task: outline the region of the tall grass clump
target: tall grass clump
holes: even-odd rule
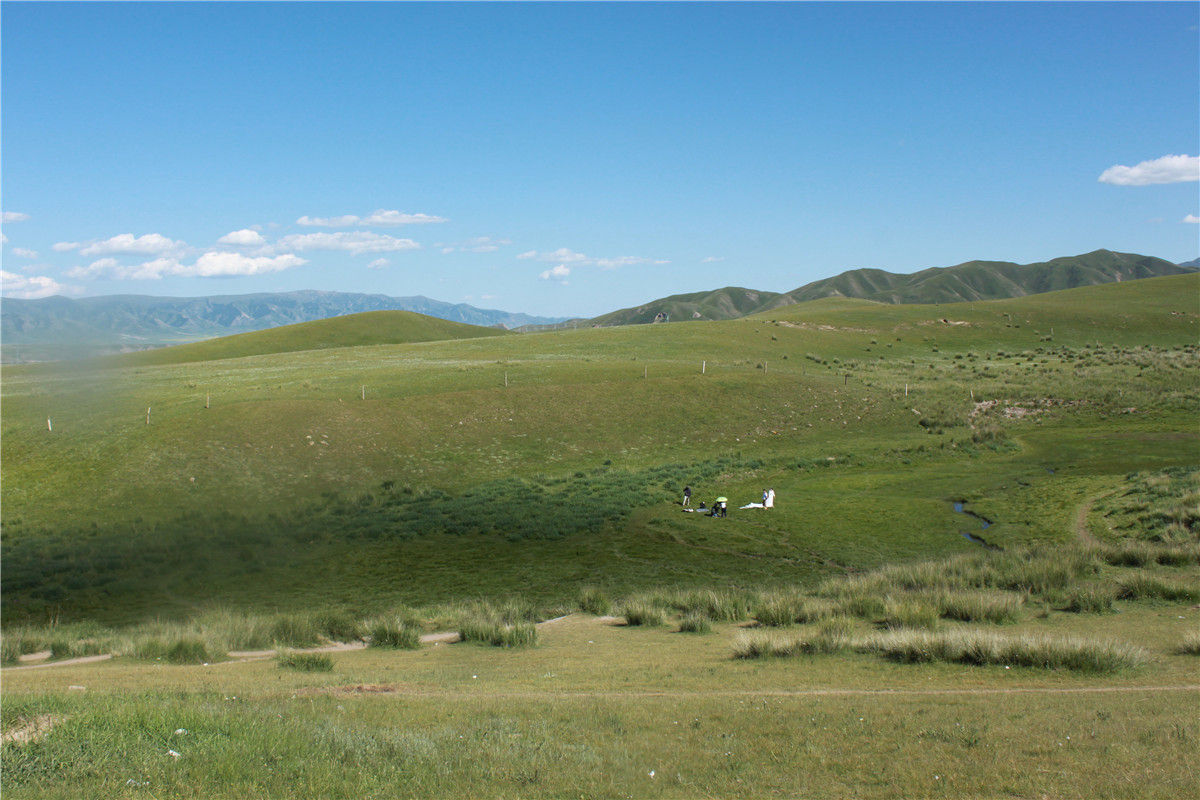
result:
[[[888,612],[885,598],[877,595],[864,593],[851,595],[842,600],[837,609],[840,613],[868,620],[878,620],[884,618]]]
[[[830,627],[813,632],[755,631],[743,632],[735,638],[732,648],[734,658],[747,659],[827,654],[839,652],[848,648],[852,644],[848,632]]]
[[[739,634],[733,641],[733,657],[741,659],[751,659],[786,656],[798,654],[798,645],[802,638],[798,633],[790,632],[770,632],[752,631]]]
[[[281,614],[274,617],[270,625],[270,634],[272,643],[278,646],[301,647],[313,646],[319,643],[321,639],[321,631],[312,615],[304,614]]]
[[[1193,564],[1200,564],[1200,545],[1194,544],[1183,544],[1181,545],[1169,545],[1158,548],[1155,555],[1157,563],[1166,566],[1189,566]]]
[[[222,655],[211,650],[209,645],[201,638],[193,635],[181,634],[173,636],[148,636],[135,641],[133,648],[134,657],[142,660],[161,661],[179,665],[208,663],[217,659],[216,655]]]
[[[944,618],[966,622],[985,622],[995,624],[1007,624],[1016,622],[1020,617],[1021,610],[1025,602],[1025,597],[1019,594],[1003,592],[947,592],[936,597],[940,615]]]
[[[420,634],[418,629],[403,619],[390,618],[378,619],[368,627],[369,646],[377,648],[406,649],[416,649],[420,647]]]
[[[277,653],[275,660],[279,668],[307,672],[330,672],[333,668],[333,660],[328,654],[295,652],[282,650]]]
[[[1177,649],[1177,653],[1184,655],[1200,656],[1200,632],[1192,632],[1185,635],[1183,640]]]
[[[529,647],[537,645],[538,635],[536,625],[526,621],[506,622],[499,618],[479,616],[463,620],[459,626],[459,634],[463,642],[478,642],[498,647],[511,648]]]
[[[106,638],[96,637],[85,637],[77,638],[65,633],[54,636],[49,643],[52,659],[76,658],[102,654],[108,652],[111,644]]]
[[[623,615],[627,626],[634,626],[657,627],[665,624],[665,615],[662,608],[646,600],[634,600],[626,603],[623,609]]]
[[[751,611],[751,616],[760,625],[770,627],[785,626],[800,623],[815,622],[833,615],[835,609],[833,603],[827,600],[809,597],[786,592],[771,592],[761,595]]]
[[[314,620],[315,626],[320,636],[334,642],[352,642],[360,640],[363,636],[363,626],[360,621],[346,611],[324,611],[316,614]]]
[[[0,662],[6,665],[18,663],[20,656],[41,651],[48,648],[48,641],[43,635],[31,630],[14,628],[0,634]]]
[[[655,599],[662,605],[686,615],[703,616],[711,621],[720,622],[733,622],[745,619],[750,615],[750,602],[744,593],[728,590],[683,590],[664,595]]]
[[[1102,546],[1101,555],[1107,563],[1114,566],[1131,567],[1143,567],[1155,563],[1156,559],[1155,547],[1151,543],[1143,541],[1123,541],[1116,544]]]
[[[222,642],[225,649],[236,651],[265,649],[273,645],[272,617],[263,615],[253,615],[239,613],[226,609],[206,613],[197,619],[195,627],[208,632],[213,638]]]
[[[1075,637],[1057,638],[1046,636],[1020,636],[1008,638],[988,631],[956,631],[936,632],[908,630],[891,632],[864,639],[855,648],[903,663],[920,663],[936,661],[977,665],[1008,665],[1102,673],[1141,667],[1146,661],[1146,652],[1140,648],[1125,643],[1084,639]]]
[[[679,626],[679,632],[689,633],[706,634],[712,632],[712,624],[709,618],[705,616],[694,614],[685,614],[681,620]]]
[[[888,628],[916,628],[933,629],[939,625],[940,617],[938,608],[922,597],[909,595],[897,598],[890,596],[885,599],[883,621]]]
[[[1113,603],[1116,599],[1117,593],[1114,587],[1107,585],[1088,585],[1074,587],[1066,592],[1063,598],[1063,610],[1072,613],[1108,613],[1113,611]]]
[[[1119,581],[1117,587],[1117,595],[1119,599],[1132,600],[1162,600],[1176,602],[1193,602],[1200,599],[1200,590],[1175,582],[1142,573],[1137,573]]]
[[[581,588],[579,598],[579,607],[583,612],[597,616],[604,616],[610,614],[612,610],[612,603],[608,596],[598,587],[589,586]]]

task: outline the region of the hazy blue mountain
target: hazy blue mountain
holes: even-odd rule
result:
[[[479,308],[466,304],[451,304],[421,296],[407,297],[320,291],[289,292],[185,298],[121,295],[74,299],[56,297],[34,300],[3,298],[0,302],[0,332],[5,362],[63,359],[150,348],[370,311],[393,310],[410,311],[455,322],[509,328],[533,324],[551,324],[562,320]]]

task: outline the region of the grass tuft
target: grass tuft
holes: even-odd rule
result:
[[[142,660],[159,660],[178,665],[207,663],[217,660],[203,639],[189,635],[179,635],[174,637],[166,637],[150,636],[134,643],[133,656]]]
[[[643,600],[634,600],[626,604],[623,610],[623,615],[628,626],[636,626],[657,627],[665,624],[665,614],[659,606]]]
[[[602,590],[593,586],[581,588],[579,599],[579,606],[582,611],[597,616],[604,616],[610,614],[612,610],[612,602]]]
[[[509,623],[494,617],[476,616],[460,623],[459,632],[462,641],[484,643],[492,646],[510,648],[531,647],[537,645],[538,635],[536,626],[532,622],[520,621]]]
[[[1162,600],[1176,602],[1193,602],[1200,599],[1200,590],[1175,582],[1142,573],[1137,573],[1119,581],[1117,589],[1117,598],[1127,600]]]
[[[1076,586],[1068,591],[1064,598],[1063,610],[1072,613],[1109,613],[1113,611],[1113,603],[1116,598],[1116,591],[1113,587],[1104,585]]]
[[[333,660],[328,654],[316,653],[293,652],[281,650],[276,654],[276,661],[279,668],[307,672],[329,672],[333,670]]]
[[[371,647],[398,649],[416,649],[420,647],[420,634],[418,629],[405,620],[397,619],[380,619],[372,624],[369,628],[369,643]]]
[[[1138,647],[1124,643],[1092,640],[1073,637],[1062,638],[1034,635],[1007,638],[987,631],[957,631],[936,633],[923,631],[893,631],[862,640],[855,648],[903,663],[921,663],[937,661],[981,665],[1004,665],[1073,670],[1085,672],[1113,672],[1142,666],[1147,658],[1145,651]]]

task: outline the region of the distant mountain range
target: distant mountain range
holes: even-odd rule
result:
[[[420,296],[408,297],[317,291],[290,292],[186,298],[121,295],[74,299],[55,297],[36,300],[0,299],[0,337],[5,362],[55,360],[145,349],[371,311],[409,311],[454,322],[509,329],[532,324],[552,324],[563,320],[477,308],[466,304],[451,304]]]
[[[0,306],[0,340],[5,363],[73,358],[146,349],[370,311],[409,311],[454,322],[527,331],[586,325],[622,325],[671,321],[732,319],[822,297],[841,296],[891,303],[941,303],[1008,298],[1075,287],[1193,272],[1200,268],[1200,259],[1179,265],[1154,257],[1098,250],[1091,253],[1025,265],[1008,262],[976,261],[904,275],[877,269],[855,269],[782,293],[735,287],[671,296],[587,320],[537,317],[442,302],[424,297],[389,297],[384,295],[313,291],[185,298],[126,295],[73,299],[55,297],[38,300],[1,299]]]
[[[1009,262],[973,261],[950,267],[929,269],[906,275],[875,269],[854,269],[782,294],[729,286],[713,291],[670,296],[635,307],[615,311],[587,321],[602,326],[699,319],[718,320],[736,318],[795,303],[833,296],[857,298],[887,303],[945,303],[1009,298],[1083,286],[1179,274],[1197,270],[1196,261],[1179,265],[1154,257],[1099,250],[1090,253],[1024,265]]]

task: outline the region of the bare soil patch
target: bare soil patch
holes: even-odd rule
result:
[[[62,717],[49,714],[43,714],[22,723],[0,735],[0,740],[5,744],[21,745],[37,741],[45,737],[53,728],[57,724],[62,721]]]

